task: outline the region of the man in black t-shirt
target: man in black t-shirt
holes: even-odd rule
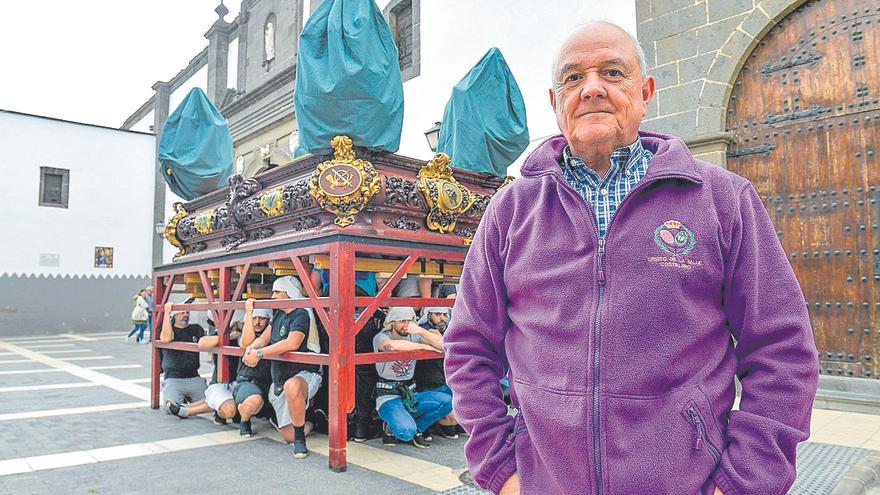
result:
[[[268,394],[272,385],[271,366],[271,360],[261,360],[254,366],[248,366],[243,360],[238,367],[234,397],[241,418],[240,423],[240,435],[245,436],[253,436],[250,418],[254,416],[274,416],[269,405]],[[254,299],[248,299],[245,304],[245,310],[244,325],[240,342],[241,348],[245,353],[254,341],[267,333],[272,316],[272,311],[268,309],[253,309]]]
[[[277,425],[286,441],[293,444],[294,457],[298,459],[305,458],[308,454],[305,436],[305,415],[309,400],[317,393],[322,381],[319,365],[272,360],[271,365],[272,385],[269,396],[277,416]],[[314,339],[317,333],[316,321],[311,309],[295,308],[285,308],[274,311],[270,330],[256,339],[246,351],[242,361],[249,366],[256,366],[262,358],[274,357],[290,351],[303,352],[320,352],[320,348],[315,348]],[[304,299],[302,286],[299,280],[290,276],[277,278],[273,284],[273,299]],[[314,338],[310,344],[310,336]]]
[[[162,369],[165,375],[162,387],[167,412],[182,418],[190,417],[191,411],[197,415],[204,408],[210,410],[204,400],[207,383],[198,373],[199,363],[199,353],[195,352],[171,349],[164,349],[162,353]],[[197,343],[205,334],[204,328],[197,324],[189,324],[189,311],[177,311],[172,316],[171,311],[173,303],[169,302],[165,306],[160,341],[164,343],[175,342],[188,342]]]

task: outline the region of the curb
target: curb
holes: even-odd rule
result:
[[[880,452],[874,452],[858,463],[854,465],[845,473],[832,491],[830,495],[864,495],[872,488],[880,487]]]

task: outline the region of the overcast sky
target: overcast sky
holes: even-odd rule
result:
[[[213,10],[220,0],[91,0],[87,1],[43,0],[39,1],[5,1],[1,3],[4,22],[0,35],[0,109],[10,110],[102,125],[117,127],[153,94],[151,87],[156,80],[169,80],[208,44],[204,35],[217,17]],[[227,21],[232,21],[237,13],[240,2],[227,0]]]

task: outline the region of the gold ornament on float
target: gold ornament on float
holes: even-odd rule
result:
[[[309,182],[309,193],[323,210],[333,213],[337,218],[333,221],[338,226],[345,227],[354,223],[354,216],[361,211],[379,190],[380,185],[379,174],[369,161],[358,159],[353,149],[353,141],[347,136],[341,135],[333,138],[330,143],[334,150],[334,158],[323,162],[317,166]]]
[[[437,153],[433,159],[422,167],[418,175],[418,189],[425,196],[426,204],[429,210],[426,222],[430,229],[442,233],[448,233],[453,231],[458,217],[471,207],[476,198],[468,189],[457,182],[452,173],[452,169],[448,166],[451,160],[449,156],[443,153]]]
[[[174,247],[178,248],[178,252],[174,256],[175,260],[186,253],[186,249],[185,248],[176,235],[176,231],[178,223],[189,214],[183,206],[181,202],[175,202],[172,207],[176,214],[164,227],[164,237]]]
[[[284,186],[280,186],[264,192],[263,192],[259,200],[259,208],[269,217],[273,217],[284,213],[283,200]]]
[[[210,209],[197,213],[194,218],[193,223],[196,230],[203,235],[211,233],[213,230],[212,219],[213,221],[214,209]]]

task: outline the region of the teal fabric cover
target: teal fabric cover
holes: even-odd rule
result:
[[[324,0],[309,18],[300,37],[294,100],[299,134],[299,145],[295,155],[331,153],[330,140],[338,134],[348,135],[355,145],[396,152],[399,148],[403,118],[403,91],[397,50],[387,23],[373,0]]]
[[[172,191],[186,201],[226,186],[226,181],[233,172],[233,144],[227,121],[202,90],[194,87],[165,122],[160,139],[158,155],[162,175]]]
[[[499,48],[491,48],[454,88],[445,108],[437,150],[451,156],[453,167],[503,177],[507,175],[507,168],[526,148],[529,143],[525,104],[519,88]]]

